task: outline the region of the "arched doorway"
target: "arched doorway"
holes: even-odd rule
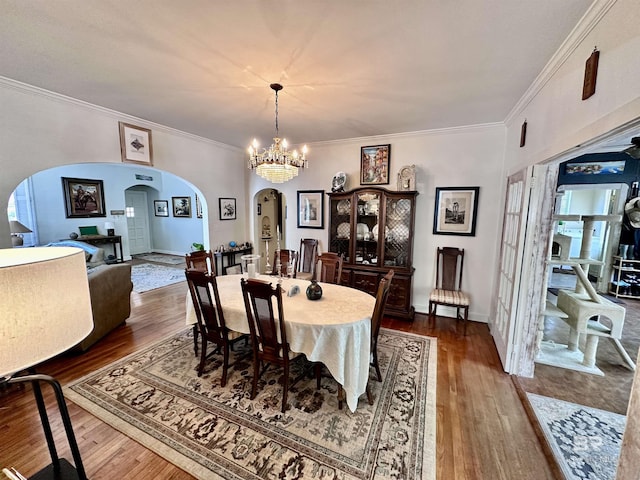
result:
[[[278,232],[280,235],[280,247],[285,249],[286,245],[285,217],[286,211],[286,199],[283,193],[273,188],[268,188],[259,191],[254,196],[252,205],[254,220],[254,243],[255,247],[254,251],[261,256],[260,268],[262,272],[270,272],[273,265],[274,252],[278,249]]]

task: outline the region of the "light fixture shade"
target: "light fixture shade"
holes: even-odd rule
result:
[[[15,220],[12,220],[9,222],[10,226],[10,232],[15,234],[22,233],[32,233],[32,230]]]
[[[84,251],[78,248],[64,247],[37,247],[21,249],[0,249],[0,379],[38,364],[67,350],[83,340],[93,329],[93,321]]]

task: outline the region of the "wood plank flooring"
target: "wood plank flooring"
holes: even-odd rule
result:
[[[555,478],[521,403],[511,377],[503,372],[486,324],[470,322],[466,338],[457,334],[454,319],[438,317],[431,326],[424,315],[417,315],[413,323],[385,318],[384,327],[438,337],[437,424],[437,479],[530,479],[541,480]],[[132,293],[132,314],[126,325],[115,330],[83,355],[59,357],[39,367],[39,371],[56,377],[63,385],[128,354],[184,328],[186,282],[139,294]],[[68,401],[72,421],[88,476],[92,479],[191,479],[191,476]],[[31,475],[50,462],[31,388],[12,388],[0,392],[0,467],[15,466],[25,475]],[[71,459],[61,423],[49,389],[44,388],[59,454]]]

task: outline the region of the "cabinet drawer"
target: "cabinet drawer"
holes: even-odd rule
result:
[[[376,295],[378,282],[378,274],[374,272],[354,271],[353,274],[352,286],[358,289],[366,292],[374,296]]]

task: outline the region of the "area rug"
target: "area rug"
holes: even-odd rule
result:
[[[560,400],[529,393],[526,395],[535,413],[536,417],[560,467],[567,480],[582,479],[604,480],[615,479],[617,466],[626,420],[625,416]]]
[[[186,280],[184,270],[177,268],[147,263],[133,265],[132,270],[131,277],[133,285],[133,290],[138,293],[142,293],[151,290]]]
[[[185,260],[184,256],[172,255],[167,254],[149,253],[144,254],[137,254],[132,256],[133,258],[142,260],[155,262],[168,264],[173,265],[185,265]]]
[[[201,378],[197,376],[192,336],[189,329],[97,371],[65,388],[68,398],[96,416],[199,479],[333,479],[340,480],[373,479],[435,480],[436,394],[436,339],[383,329],[379,338],[379,361],[383,376],[383,382],[369,381],[375,400],[371,406],[363,395],[354,414],[347,408],[338,410],[336,382],[324,371],[320,390],[316,390],[316,379],[305,377],[289,390],[288,411],[281,413],[282,390],[278,382],[281,371],[270,369],[261,378],[256,399],[250,400],[252,368],[249,348],[241,343],[234,348],[226,388],[220,386],[220,355],[213,355]]]

